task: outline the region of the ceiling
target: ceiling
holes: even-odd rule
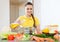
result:
[[[15,4],[20,5],[28,1],[29,0],[10,0],[10,4],[12,4],[17,5]]]

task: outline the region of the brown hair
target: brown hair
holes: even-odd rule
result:
[[[35,19],[33,14],[31,14],[32,17],[34,22],[33,26],[36,27],[35,24]],[[25,4],[25,6],[30,5],[34,6],[33,5],[31,2],[29,2]]]
[[[27,2],[25,5],[25,6],[29,5],[33,5],[32,6],[34,5],[30,2]]]

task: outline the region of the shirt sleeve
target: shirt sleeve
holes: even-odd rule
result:
[[[36,16],[35,19],[35,24],[36,26],[40,25],[40,22],[38,18]]]

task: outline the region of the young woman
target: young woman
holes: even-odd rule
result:
[[[37,34],[41,34],[42,32],[40,30],[40,24],[38,18],[34,16],[33,11],[33,4],[31,2],[27,2],[29,3],[26,3],[25,8],[25,15],[23,16],[18,17],[18,18],[12,25],[11,23],[11,28],[14,29],[19,29],[16,27],[20,26],[24,28],[28,28],[26,27],[30,28],[33,28],[34,26],[35,30],[36,35]],[[33,37],[32,35],[31,40],[34,40],[38,42],[44,42],[44,40],[47,40],[48,41],[51,40],[51,42],[52,42],[54,41],[50,39],[48,38],[46,39],[34,36]],[[30,31],[30,35],[32,33],[31,29]],[[49,40],[48,40],[48,39],[49,39]]]
[[[30,2],[28,2],[25,6],[25,15],[24,16],[20,16],[13,24],[17,24],[17,25],[13,26],[11,24],[12,28],[14,28],[18,27],[18,25],[19,23],[19,25],[25,27],[23,28],[28,27],[32,27],[30,28],[35,27],[36,30],[38,34],[41,33],[40,30],[40,24],[38,18],[34,16],[33,11],[33,4]]]
[[[19,29],[16,27],[21,26],[25,28],[29,27],[27,28],[33,28],[34,26],[35,30],[36,35],[37,34],[41,34],[40,29],[40,24],[38,18],[34,16],[33,11],[33,4],[31,2],[27,2],[29,3],[26,3],[25,8],[25,15],[23,16],[18,17],[18,18],[15,22],[11,24],[11,28],[14,29]],[[30,31],[30,35],[31,33],[33,31]],[[38,41],[37,36],[35,40],[37,39]],[[33,38],[34,38],[34,37],[33,36]]]

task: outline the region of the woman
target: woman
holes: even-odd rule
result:
[[[36,18],[33,14],[33,4],[29,2],[25,5],[25,15],[23,16],[18,17],[18,19],[12,24],[18,24],[16,26],[12,26],[11,24],[11,28],[15,28],[19,26],[18,25],[25,27],[23,28],[28,27],[32,27],[30,28],[35,27],[36,30],[38,34],[42,33],[40,31],[40,24],[38,18]]]
[[[40,24],[38,18],[36,18],[33,14],[33,4],[30,2],[28,2],[25,6],[25,15],[24,16],[20,16],[12,25],[11,23],[11,28],[14,29],[18,27],[19,26],[26,28],[26,27],[31,28],[33,28],[34,26],[35,30],[36,35],[37,34],[41,34],[40,29]],[[42,41],[43,41],[43,39],[33,36],[31,40],[35,39],[35,40],[39,42]],[[30,35],[32,31],[30,29]],[[18,25],[13,25],[16,24]]]

